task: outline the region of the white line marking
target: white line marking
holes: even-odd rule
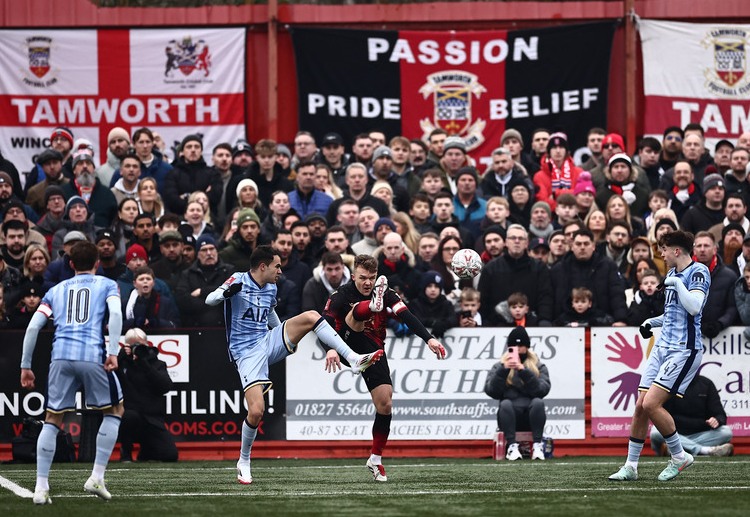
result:
[[[0,486],[11,491],[16,495],[23,498],[32,498],[34,493],[22,487],[2,476],[0,476]]]
[[[704,490],[713,491],[750,490],[750,486],[690,486],[680,487],[672,485],[649,487],[636,487],[629,483],[625,486],[578,488],[536,488],[522,489],[518,488],[490,490],[425,490],[398,492],[397,496],[452,495],[477,494],[503,494],[523,492],[535,493],[544,492],[564,492],[568,493],[577,492],[635,492],[642,491],[646,492],[663,491],[675,492],[680,491],[695,491]],[[149,493],[128,493],[126,497],[148,497],[152,498],[179,497],[234,497],[238,496],[255,497],[289,497],[289,493],[250,492],[251,488],[247,491],[225,492]],[[345,491],[324,491],[294,492],[294,497],[303,497],[340,496],[362,494],[361,490],[357,489],[351,492]],[[57,495],[56,498],[90,498],[90,495],[78,494],[68,494],[64,495]],[[113,498],[117,498],[116,493]]]

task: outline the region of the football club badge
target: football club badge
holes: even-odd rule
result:
[[[166,47],[166,57],[164,77],[173,77],[174,72],[178,70],[186,77],[191,75],[195,71],[203,71],[203,77],[208,77],[210,72],[211,64],[208,44],[202,39],[194,42],[192,37],[188,36],[183,38],[179,43],[177,40],[171,40]]]
[[[747,72],[747,47],[750,42],[749,34],[742,28],[718,28],[710,31],[702,43],[705,48],[713,48],[713,67],[705,69],[704,74],[706,78],[706,87],[712,93],[727,97],[745,97],[750,91],[750,82]]]
[[[52,38],[44,36],[31,36],[26,39],[26,44],[28,59],[28,70],[30,73],[23,78],[24,83],[30,86],[42,88],[47,87],[57,82],[57,78],[54,75],[51,65]]]
[[[466,142],[467,150],[471,150],[479,146],[484,140],[483,132],[487,122],[479,118],[472,120],[472,98],[478,98],[488,90],[480,84],[477,75],[458,70],[447,70],[428,75],[425,84],[420,88],[419,92],[425,99],[432,95],[434,107],[432,117],[425,118],[420,121],[420,126],[424,133],[424,139],[428,138],[431,131],[437,128],[444,129],[448,134],[461,136]]]

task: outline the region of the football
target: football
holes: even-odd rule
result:
[[[483,266],[483,264],[479,254],[475,251],[471,249],[461,249],[455,253],[451,261],[451,268],[458,277],[464,279],[468,279],[476,277],[480,272]]]

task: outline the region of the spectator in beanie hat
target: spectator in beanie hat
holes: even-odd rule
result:
[[[115,127],[110,130],[107,137],[108,147],[106,155],[108,160],[97,169],[96,174],[101,183],[106,186],[109,186],[115,171],[119,169],[123,158],[127,155],[128,151],[131,147],[131,141],[129,133],[121,127]]]
[[[99,228],[106,228],[111,224],[117,213],[117,201],[111,190],[100,182],[95,175],[93,157],[87,150],[79,150],[74,153],[72,160],[72,168],[74,176],[74,180],[62,186],[67,200],[76,195],[80,197],[87,203],[90,212],[94,214],[94,224]]]
[[[715,225],[724,222],[724,216],[725,180],[720,174],[710,174],[703,179],[703,197],[694,205],[689,207],[679,220],[681,229],[689,232],[695,235],[700,231],[708,230]]]
[[[80,196],[71,196],[66,203],[62,224],[60,229],[56,231],[52,239],[52,256],[57,256],[63,248],[64,239],[70,231],[77,231],[82,233],[92,243],[96,236],[97,229],[94,223],[94,217],[85,201]]]
[[[202,155],[203,149],[202,139],[197,134],[190,134],[183,138],[180,148],[180,155],[174,163],[174,168],[167,173],[161,194],[168,210],[178,214],[185,214],[190,194],[196,191],[203,191],[208,197],[211,211],[215,213],[223,191],[224,183],[219,171],[207,165]]]
[[[237,219],[237,229],[226,245],[219,254],[220,258],[225,262],[234,265],[238,271],[249,271],[250,267],[250,257],[252,253],[258,245],[261,224],[258,215],[251,209],[247,208],[240,210]]]
[[[618,153],[611,156],[604,171],[604,181],[597,190],[595,199],[598,206],[606,207],[608,200],[615,194],[621,195],[630,208],[631,214],[641,218],[648,208],[649,181],[639,181],[640,171],[633,166],[632,161],[626,153]]]
[[[575,165],[569,150],[567,135],[561,132],[551,134],[548,144],[547,151],[541,158],[539,171],[534,174],[533,181],[537,189],[536,200],[547,202],[553,211],[556,205],[555,199],[560,193],[574,189],[578,176],[583,170]]]

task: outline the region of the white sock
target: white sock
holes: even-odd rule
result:
[[[371,454],[370,458],[370,462],[375,465],[379,465],[382,464],[382,457],[379,455]]]

